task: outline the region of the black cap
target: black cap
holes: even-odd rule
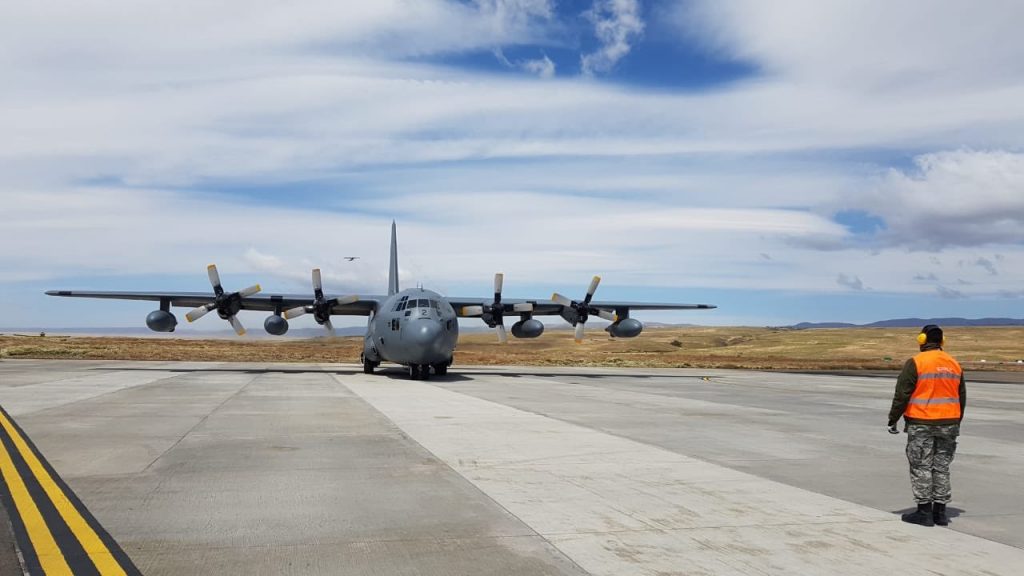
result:
[[[920,332],[926,335],[926,343],[942,344],[943,340],[943,331],[939,326],[932,324],[924,326]]]

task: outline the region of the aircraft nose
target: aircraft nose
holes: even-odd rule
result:
[[[438,342],[442,332],[441,325],[436,322],[424,320],[422,321],[414,321],[406,334],[411,342],[426,349],[433,348]]]

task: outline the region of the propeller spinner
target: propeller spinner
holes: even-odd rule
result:
[[[240,311],[242,299],[257,293],[261,290],[259,283],[236,292],[226,293],[221,284],[220,278],[215,264],[209,264],[208,269],[208,276],[214,291],[214,301],[196,308],[184,315],[189,322],[193,322],[215,309],[221,318],[228,321],[239,336],[243,335],[247,332],[235,315]]]
[[[604,319],[615,322],[617,317],[614,313],[589,305],[601,280],[600,276],[594,276],[582,302],[572,300],[558,293],[552,294],[552,300],[573,312],[568,315],[562,315],[575,326],[575,339],[577,343],[582,343],[584,336],[584,326],[590,315],[596,315]]]
[[[533,312],[533,305],[527,302],[510,305],[501,303],[501,295],[503,284],[503,273],[496,273],[494,279],[494,300],[490,305],[470,306],[462,307],[461,316],[479,316],[489,327],[496,328],[499,343],[505,344],[508,340],[507,333],[503,322],[504,314],[509,311],[519,313]]]
[[[358,297],[354,295],[325,299],[322,284],[321,271],[318,267],[312,270],[312,285],[314,292],[314,300],[312,305],[296,307],[284,312],[283,317],[290,320],[305,314],[312,314],[317,323],[325,327],[330,335],[334,335],[334,328],[330,319],[332,308],[336,305],[349,304],[358,301]]]

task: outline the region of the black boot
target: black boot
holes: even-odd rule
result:
[[[915,512],[903,514],[901,517],[904,522],[930,527],[934,525],[933,512],[932,503],[919,503]]]
[[[933,518],[934,524],[941,526],[947,526],[949,523],[949,519],[946,513],[946,504],[937,502],[933,504]]]

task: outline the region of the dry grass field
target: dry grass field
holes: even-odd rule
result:
[[[497,345],[493,333],[474,333],[462,335],[456,355],[457,365],[530,365],[737,368],[776,370],[894,370],[917,351],[915,329],[863,328],[797,330],[741,327],[689,327],[681,328],[650,328],[636,339],[612,339],[599,330],[592,330],[583,344],[576,344],[568,330],[550,330],[537,340],[511,340],[507,346]],[[306,340],[207,340],[175,338],[142,338],[0,335],[0,358],[32,358],[281,362],[358,362],[362,337],[322,338]],[[969,369],[1024,371],[1024,327],[972,327],[947,329],[948,350]]]

